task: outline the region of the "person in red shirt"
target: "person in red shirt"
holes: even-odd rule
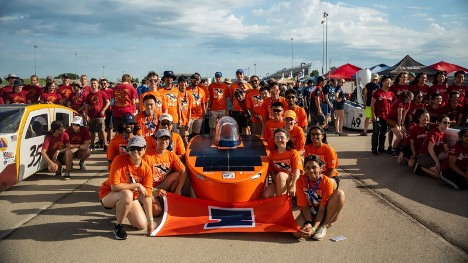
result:
[[[396,98],[400,98],[401,95],[403,91],[407,91],[409,90],[409,86],[407,84],[408,76],[408,72],[406,71],[402,71],[395,77],[394,84],[390,87],[390,91],[393,92]]]
[[[30,84],[24,86],[23,90],[27,92],[27,98],[28,104],[33,104],[38,103],[41,95],[43,91],[43,89],[38,83],[38,78],[36,75],[32,75],[30,78]]]
[[[72,84],[73,93],[71,93],[66,101],[66,106],[76,111],[82,115],[84,115],[85,111],[85,104],[86,98],[88,94],[79,83],[76,82]]]
[[[73,154],[73,158],[79,159],[79,169],[83,171],[86,170],[85,162],[91,154],[89,147],[91,139],[91,135],[88,129],[83,126],[83,118],[79,116],[74,116],[73,120],[70,127],[65,131],[68,135],[70,140],[70,149]]]
[[[296,196],[297,200],[297,205],[301,212],[295,220],[301,227],[300,231],[292,234],[297,238],[309,238],[311,235],[314,240],[321,240],[326,236],[327,230],[337,219],[345,201],[345,195],[343,190],[334,188],[333,181],[322,173],[322,169],[324,162],[317,156],[311,155],[305,158],[304,167],[304,173],[299,179],[296,184],[297,192]]]
[[[430,99],[433,94],[440,94],[442,97],[442,106],[446,104],[447,98],[447,80],[446,73],[442,71],[438,71],[435,75],[432,84],[433,84],[429,89],[428,95]],[[431,104],[431,101],[429,101],[429,104]]]
[[[130,224],[137,229],[146,229],[148,237],[155,228],[152,208],[153,197],[152,193],[153,187],[151,167],[142,160],[145,153],[146,143],[143,137],[138,136],[129,139],[128,143],[124,146],[128,149],[128,153],[117,156],[115,161],[111,166],[108,179],[102,184],[99,190],[99,198],[101,203],[104,208],[109,210],[116,207],[116,214],[117,220],[113,232],[117,240],[122,240],[127,239],[127,234],[124,228],[124,221],[126,217]]]
[[[171,140],[171,132],[166,129],[160,129],[155,133],[156,141],[156,149],[147,153],[143,158],[144,161],[152,167],[153,175],[154,197],[160,197],[164,195],[168,192],[174,193],[178,195],[182,195],[182,189],[187,179],[186,169],[176,154],[168,150],[167,149]],[[160,199],[154,198],[152,207],[154,216],[159,216],[164,210]]]
[[[430,104],[425,107],[428,112],[430,116],[430,121],[432,124],[436,123],[437,118],[439,117],[441,113],[443,100],[443,96],[441,94],[437,93],[433,93],[431,96],[430,100]]]
[[[9,83],[5,86],[0,88],[0,97],[4,98],[3,99],[3,101],[6,101],[8,99],[8,95],[12,92],[13,92],[13,85],[15,80],[18,79],[20,79],[13,74],[9,74],[6,79],[8,82]]]
[[[378,152],[385,152],[385,143],[388,123],[387,122],[387,116],[390,110],[391,104],[394,99],[395,99],[395,95],[390,91],[390,86],[392,81],[390,76],[383,76],[381,81],[382,83],[382,88],[374,91],[372,95],[371,103],[371,107],[373,127],[372,142],[372,146],[371,150],[373,155],[378,155]]]
[[[136,105],[138,102],[138,97],[136,89],[130,84],[132,77],[128,74],[123,74],[122,78],[122,82],[114,87],[114,98],[113,115],[113,119],[114,129],[118,128],[121,122],[121,118],[126,114],[132,114],[132,115],[136,113]]]
[[[442,108],[440,113],[445,114],[449,117],[450,121],[450,125],[453,127],[460,127],[462,123],[463,111],[463,106],[459,103],[460,99],[460,92],[457,90],[453,90],[455,91],[450,92],[448,102]]]
[[[105,145],[109,143],[108,142],[113,136],[113,106],[114,104],[113,89],[109,87],[109,83],[107,79],[103,78],[99,80],[99,89],[105,92],[110,102],[110,106],[106,109],[105,114],[105,130],[106,134],[107,142],[104,143]]]
[[[444,162],[441,169],[442,170],[441,175],[442,180],[443,180],[457,190],[462,189],[468,188],[468,133],[466,128],[462,128],[458,133],[459,139],[455,145],[453,145],[448,154],[448,158]]]
[[[429,101],[428,94],[429,90],[429,86],[426,84],[427,78],[427,74],[423,72],[417,74],[415,79],[411,84],[410,82],[409,90],[416,96],[417,91],[422,92],[423,96],[422,102],[425,104]]]
[[[14,82],[13,86],[13,90],[8,96],[8,98],[5,103],[8,104],[26,104],[27,102],[27,92],[23,90],[23,83],[20,79],[16,79]]]
[[[105,131],[105,117],[107,108],[110,106],[110,101],[105,92],[99,89],[98,79],[92,78],[91,81],[91,92],[87,96],[85,103],[85,115],[88,120],[88,126],[90,130],[91,134],[91,150],[95,149],[95,137],[96,131],[103,145],[104,151],[108,150],[107,149],[107,135]]]
[[[409,151],[404,148],[402,154],[403,154],[402,158],[405,158],[408,163],[408,167],[413,168],[415,166],[420,147],[421,147],[429,131],[429,122],[430,116],[424,108],[419,108],[416,112],[414,116],[415,117],[414,121],[410,124],[408,131],[409,135],[408,137],[409,141]],[[416,125],[411,125],[411,124],[415,124]]]
[[[458,91],[460,96],[459,103],[461,106],[465,105],[465,101],[466,93],[468,89],[468,87],[467,87],[463,85],[464,79],[466,73],[462,70],[458,70],[460,71],[455,72],[454,76],[455,80],[455,83],[451,85],[447,88],[447,92],[450,96],[451,91]]]
[[[292,197],[296,195],[296,183],[303,169],[302,159],[298,151],[295,150],[288,132],[284,128],[279,128],[274,132],[275,150],[271,151],[269,155],[269,166],[268,170],[271,176],[273,183],[269,184],[264,190],[261,198],[268,198],[286,194]]]
[[[56,104],[63,105],[63,100],[61,95],[59,94],[61,93],[56,92],[56,84],[53,82],[49,82],[51,81],[47,82],[45,87],[46,91],[41,94],[40,101],[41,104]]]
[[[440,179],[441,162],[445,160],[449,149],[447,143],[445,132],[448,128],[450,124],[450,121],[447,115],[440,115],[437,121],[437,127],[429,132],[419,151],[417,162],[415,166],[414,173],[415,175],[419,175],[423,172],[437,179]]]
[[[70,179],[70,170],[72,165],[72,161],[73,155],[71,151],[70,140],[68,134],[65,133],[65,128],[64,124],[60,121],[53,121],[51,124],[51,128],[46,137],[45,138],[42,148],[41,153],[42,158],[47,162],[49,172],[55,172],[57,177],[62,175],[62,165],[65,164],[66,166],[65,173],[63,179],[68,180]]]
[[[415,91],[415,93],[413,93],[414,97],[414,100],[411,102],[409,112],[408,110],[407,117],[407,124],[411,123],[415,114],[418,109],[423,109],[425,108],[424,101],[424,95],[422,91]]]
[[[390,127],[392,133],[395,134],[396,138],[393,142],[392,147],[391,145],[390,155],[395,156],[399,156],[398,148],[400,144],[406,137],[406,130],[405,125],[406,117],[410,107],[410,104],[413,99],[413,94],[407,90],[403,90],[400,95],[398,99],[392,104],[390,111],[387,117],[387,122]]]
[[[210,117],[209,122],[210,132],[210,136],[215,136],[216,125],[217,121],[221,118],[230,114],[227,107],[227,103],[229,96],[229,86],[223,82],[223,74],[220,72],[215,72],[215,82],[211,83],[208,88],[210,96],[210,98],[208,106],[207,111]]]
[[[64,105],[63,103],[67,101],[70,95],[71,94],[73,93],[73,89],[70,82],[70,78],[67,74],[63,74],[65,75],[62,75],[62,83],[59,87],[58,92],[61,96],[63,99],[62,105]]]
[[[88,94],[91,92],[91,88],[88,84],[87,82],[88,78],[87,75],[81,75],[80,78],[80,83],[83,90]]]

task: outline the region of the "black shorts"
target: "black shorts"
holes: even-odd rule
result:
[[[105,131],[109,131],[109,130],[113,129],[113,118],[111,110],[110,112],[106,112],[105,115],[106,115],[105,118]]]
[[[238,125],[240,130],[242,130],[243,127],[251,126],[249,121],[251,120],[246,117],[245,117],[242,111],[232,111],[231,116],[231,117],[235,119]]]
[[[337,185],[337,190],[339,188],[340,180],[338,176],[333,176],[335,177],[331,177],[331,179],[335,180],[335,181]]]
[[[324,115],[320,115],[316,113],[311,112],[310,115],[312,121],[311,126],[316,125],[318,123],[320,125],[324,125],[325,123],[325,117]]]
[[[60,162],[61,165],[65,165],[65,159],[64,161],[65,153],[66,152],[61,152],[63,153],[59,153],[59,155],[57,157],[57,161]]]
[[[101,198],[100,202],[103,207],[107,210],[110,210],[114,208],[109,208],[104,205],[102,201],[102,200]]]

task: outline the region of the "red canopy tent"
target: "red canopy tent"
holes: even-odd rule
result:
[[[341,66],[330,72],[330,77],[328,76],[329,74],[328,73],[323,76],[326,78],[331,78],[335,79],[342,78],[346,80],[351,80],[353,75],[355,75],[357,71],[361,70],[361,68],[351,64],[347,63],[347,64]]]
[[[448,74],[455,71],[462,70],[466,72],[468,72],[468,69],[465,68],[457,65],[442,61],[439,62],[434,64],[433,64],[427,67],[429,67],[440,71],[444,71]]]

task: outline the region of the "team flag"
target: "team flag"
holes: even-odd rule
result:
[[[298,79],[302,81],[303,80],[304,80],[305,73],[305,69],[302,69],[302,70],[298,76]]]
[[[288,196],[284,195],[272,198],[247,202],[231,203],[190,198],[168,193],[164,199],[164,212],[161,223],[151,234],[151,236],[165,236],[227,232],[295,232],[300,229],[292,215],[291,200]]]

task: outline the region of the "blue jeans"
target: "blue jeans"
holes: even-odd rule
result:
[[[386,120],[379,118],[379,120],[373,123],[372,145],[371,149],[373,153],[377,152],[377,150],[378,150],[382,152],[385,150],[385,144],[387,129],[388,125]]]

